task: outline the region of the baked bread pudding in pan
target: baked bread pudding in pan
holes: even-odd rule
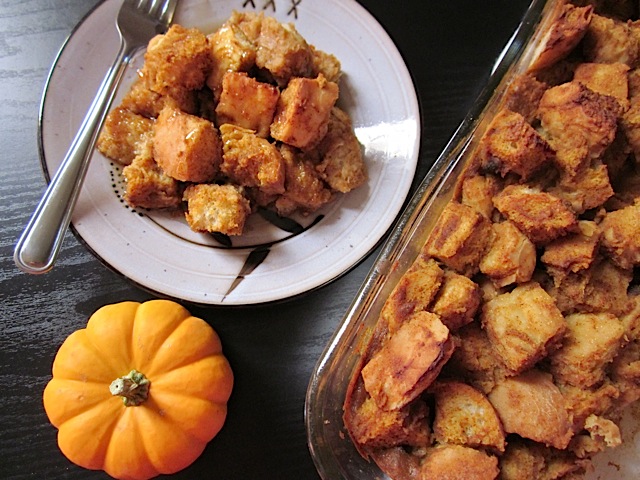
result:
[[[593,1],[559,2],[544,42],[528,69],[513,77],[487,127],[479,135],[450,200],[442,210],[417,255],[385,301],[364,356],[350,384],[344,406],[344,423],[360,454],[374,462],[393,479],[576,479],[589,471],[594,454],[621,444],[620,420],[622,411],[640,398],[640,26],[637,1]]]

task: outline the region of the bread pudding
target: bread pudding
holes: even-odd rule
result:
[[[155,36],[149,43],[137,78],[118,106],[109,113],[97,143],[99,151],[122,166],[125,183],[124,200],[134,208],[184,210],[185,220],[194,231],[241,235],[247,218],[258,208],[270,209],[281,215],[308,214],[365,183],[368,171],[348,113],[337,107],[341,66],[338,59],[308,43],[291,24],[284,24],[263,14],[235,12],[220,28],[208,35],[199,30],[175,24],[164,34]]]
[[[373,331],[350,383],[344,405],[344,423],[358,452],[395,480],[422,479],[579,479],[592,468],[591,460],[598,452],[621,445],[620,421],[623,410],[640,399],[640,121],[640,22],[637,2],[576,1],[556,3],[550,27],[530,66],[514,75],[469,152],[454,189],[399,279],[383,302]]]

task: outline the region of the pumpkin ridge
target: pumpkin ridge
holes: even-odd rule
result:
[[[206,444],[221,430],[225,422],[227,413],[227,407],[226,402],[218,402],[207,399],[194,397],[190,395],[182,393],[164,391],[160,394],[156,394],[153,400],[153,407],[160,416],[168,418],[176,424],[184,434],[196,441]],[[185,412],[175,408],[170,408],[176,405],[180,405],[186,403],[190,403],[190,408],[187,412],[187,417],[185,417]],[[188,425],[187,418],[192,421]],[[169,408],[162,408],[166,404]]]
[[[207,357],[223,356],[220,338],[208,323],[197,317],[189,316],[182,321],[164,340],[158,347],[149,365],[146,373],[150,376],[155,376],[181,368],[185,367]],[[181,346],[186,344],[190,345],[186,349]]]
[[[81,466],[92,469],[100,469],[104,467],[107,451],[112,437],[120,417],[117,404],[109,405],[105,402],[101,402],[80,413],[72,416],[64,421],[58,426],[59,432],[58,437],[60,449],[67,458]],[[87,434],[84,428],[85,425],[92,425],[91,435],[88,436],[93,442],[93,449],[90,442],[86,442]],[[98,432],[94,427],[100,427]],[[75,438],[79,435],[82,440]],[[97,417],[101,421],[94,421]]]
[[[111,377],[118,372],[117,366],[106,359],[104,355],[91,339],[84,328],[71,334],[62,345],[60,349],[62,351],[66,349],[73,350],[72,354],[74,357],[72,362],[64,361],[62,359],[67,360],[67,355],[57,355],[53,362],[52,371],[53,376],[62,379],[84,382],[89,380],[89,377],[83,372],[82,367],[87,359],[83,358],[80,362],[73,353],[78,353],[77,345],[82,344],[87,352],[90,354],[93,365],[98,363],[106,367],[105,377],[104,381],[106,381],[106,376]],[[103,379],[92,378],[91,382],[102,383]]]
[[[132,330],[131,345],[131,355],[133,366],[148,376],[152,376],[154,360],[159,349],[171,335],[191,314],[181,305],[171,301],[158,299],[142,303],[136,312]]]

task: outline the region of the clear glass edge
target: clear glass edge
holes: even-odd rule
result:
[[[527,67],[536,56],[545,27],[554,17],[553,12],[563,4],[563,0],[532,0],[520,23],[496,60],[487,83],[473,104],[470,110],[423,179],[383,244],[380,252],[344,317],[323,351],[312,373],[306,394],[304,413],[308,447],[321,479],[367,480],[388,478],[375,464],[362,458],[351,441],[342,421],[342,407],[351,378],[371,337],[382,304],[402,273],[416,256],[419,248],[424,242],[439,212],[449,199],[457,175],[464,166],[465,153],[470,151],[483,130],[482,125],[487,123],[492,109],[497,105],[504,94],[509,81],[514,75]]]

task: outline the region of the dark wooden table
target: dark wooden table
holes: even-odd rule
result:
[[[46,186],[38,155],[37,135],[39,103],[48,72],[60,46],[78,21],[98,2],[94,0],[0,0],[0,208],[2,220],[0,290],[0,478],[108,478],[104,473],[84,470],[68,462],[58,449],[55,429],[49,424],[42,405],[42,391],[50,376],[51,363],[59,346],[69,333],[84,326],[89,316],[102,305],[128,299],[141,301],[154,298],[99,262],[69,232],[57,264],[52,272],[38,277],[20,273],[11,259],[15,242]],[[242,308],[189,307],[192,313],[206,319],[218,332],[235,373],[236,382],[225,427],[194,464],[174,478],[265,479],[310,479],[318,477],[307,447],[303,414],[306,388],[317,359],[348,308],[376,256],[375,251],[350,272],[322,289],[283,303]],[[413,187],[418,183],[466,113],[484,83],[495,60],[525,11],[528,1],[420,0],[359,0],[388,31],[406,60],[419,92],[423,118],[423,133],[419,165]]]

